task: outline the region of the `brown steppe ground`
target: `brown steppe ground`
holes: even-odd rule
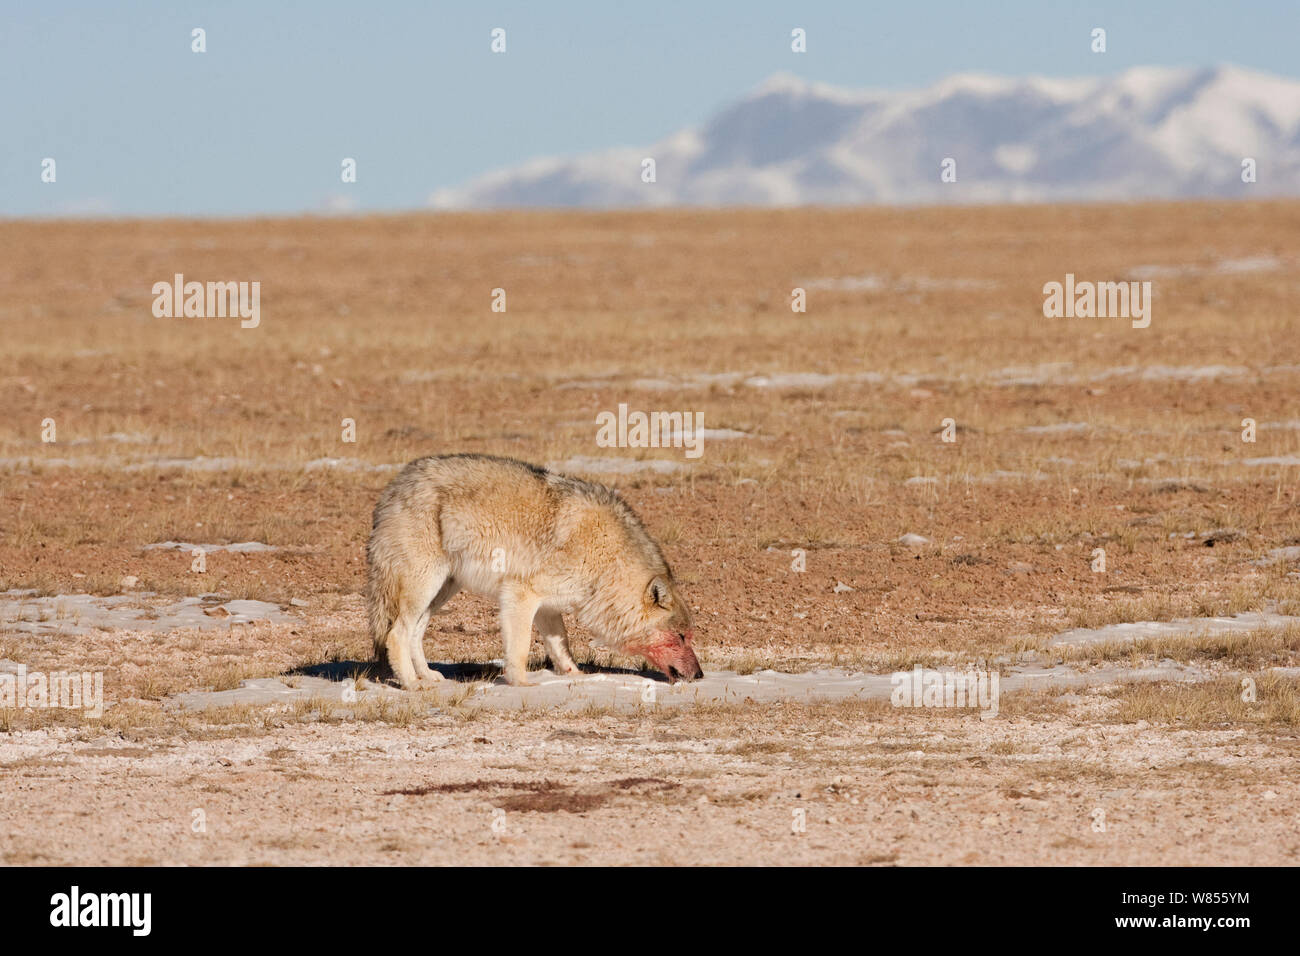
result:
[[[1300,663],[1300,631],[1179,648],[1142,642],[1104,655],[1132,667],[1172,655],[1221,674],[1214,682],[1007,695],[998,718],[862,704],[736,704],[672,712],[494,713],[408,702],[339,712],[302,706],[185,713],[166,704],[171,694],[368,655],[361,598],[370,509],[392,466],[425,454],[480,451],[545,463],[585,458],[666,459],[680,468],[609,476],[660,539],[691,599],[704,669],[894,668],[991,659],[1032,649],[1067,627],[1273,609],[1300,614],[1296,558],[1260,559],[1299,542],[1300,202],[994,208],[437,215],[293,220],[0,223],[0,587],[48,594],[145,592],[281,602],[297,622],[204,631],[36,637],[0,623],[0,657],[41,670],[103,670],[109,708],[99,720],[64,711],[0,710],[0,861],[11,863],[1295,863],[1300,852],[1300,689],[1268,669]],[[631,409],[702,412],[705,427],[743,430],[749,437],[708,440],[698,461],[675,449],[598,449],[595,416],[625,401]],[[1069,274],[1089,280],[1151,279],[1153,320],[1043,318],[1043,284]],[[151,286],[178,273],[190,280],[261,281],[261,321],[153,318]],[[488,660],[500,655],[493,608],[461,594],[434,620],[425,641],[431,660]],[[141,549],[161,541],[268,543],[275,552],[210,554],[200,575],[183,552]],[[630,664],[575,633],[579,660]],[[1258,702],[1240,701],[1240,675],[1259,680]],[[790,311],[793,288],[807,289],[807,313]],[[506,289],[507,312],[491,311],[493,289]],[[356,443],[341,441],[343,418],[356,420]],[[1258,422],[1257,442],[1242,441],[1244,418]],[[44,419],[56,422],[57,442],[40,441]],[[1106,573],[1090,569],[1095,548],[1106,550]]]

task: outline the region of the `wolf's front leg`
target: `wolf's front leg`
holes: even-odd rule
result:
[[[507,584],[500,595],[500,615],[504,649],[504,678],[507,683],[516,686],[528,686],[534,683],[527,678],[527,662],[531,641],[533,620],[540,605],[540,599],[524,586]]]
[[[577,675],[581,672],[573,659],[568,644],[567,633],[560,613],[552,610],[544,609],[538,611],[535,620],[536,627],[544,642],[549,659],[557,674],[569,676]]]

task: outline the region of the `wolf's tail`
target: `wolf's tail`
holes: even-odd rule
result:
[[[392,564],[391,559],[385,555],[386,545],[379,522],[376,523],[367,547],[367,605],[369,629],[373,644],[375,660],[386,661],[386,638],[396,618],[396,600],[399,590],[391,572]]]

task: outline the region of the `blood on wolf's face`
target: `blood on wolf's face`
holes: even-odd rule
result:
[[[690,681],[703,677],[703,673],[692,647],[693,629],[688,628],[682,632],[664,630],[655,632],[650,643],[642,644],[635,648],[635,652],[646,658],[655,668],[664,673],[670,683],[674,683],[679,679]]]
[[[701,678],[703,673],[693,649],[694,632],[685,604],[670,581],[657,575],[646,589],[649,623],[646,633],[624,645],[626,651],[642,656],[674,683],[679,679],[690,681]]]

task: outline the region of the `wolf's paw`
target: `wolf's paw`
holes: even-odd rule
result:
[[[525,672],[514,671],[506,670],[500,679],[506,684],[511,686],[522,687],[535,686],[536,682],[529,678]]]
[[[436,685],[446,680],[445,676],[437,671],[430,670],[425,672],[416,674],[418,683],[424,686]]]

